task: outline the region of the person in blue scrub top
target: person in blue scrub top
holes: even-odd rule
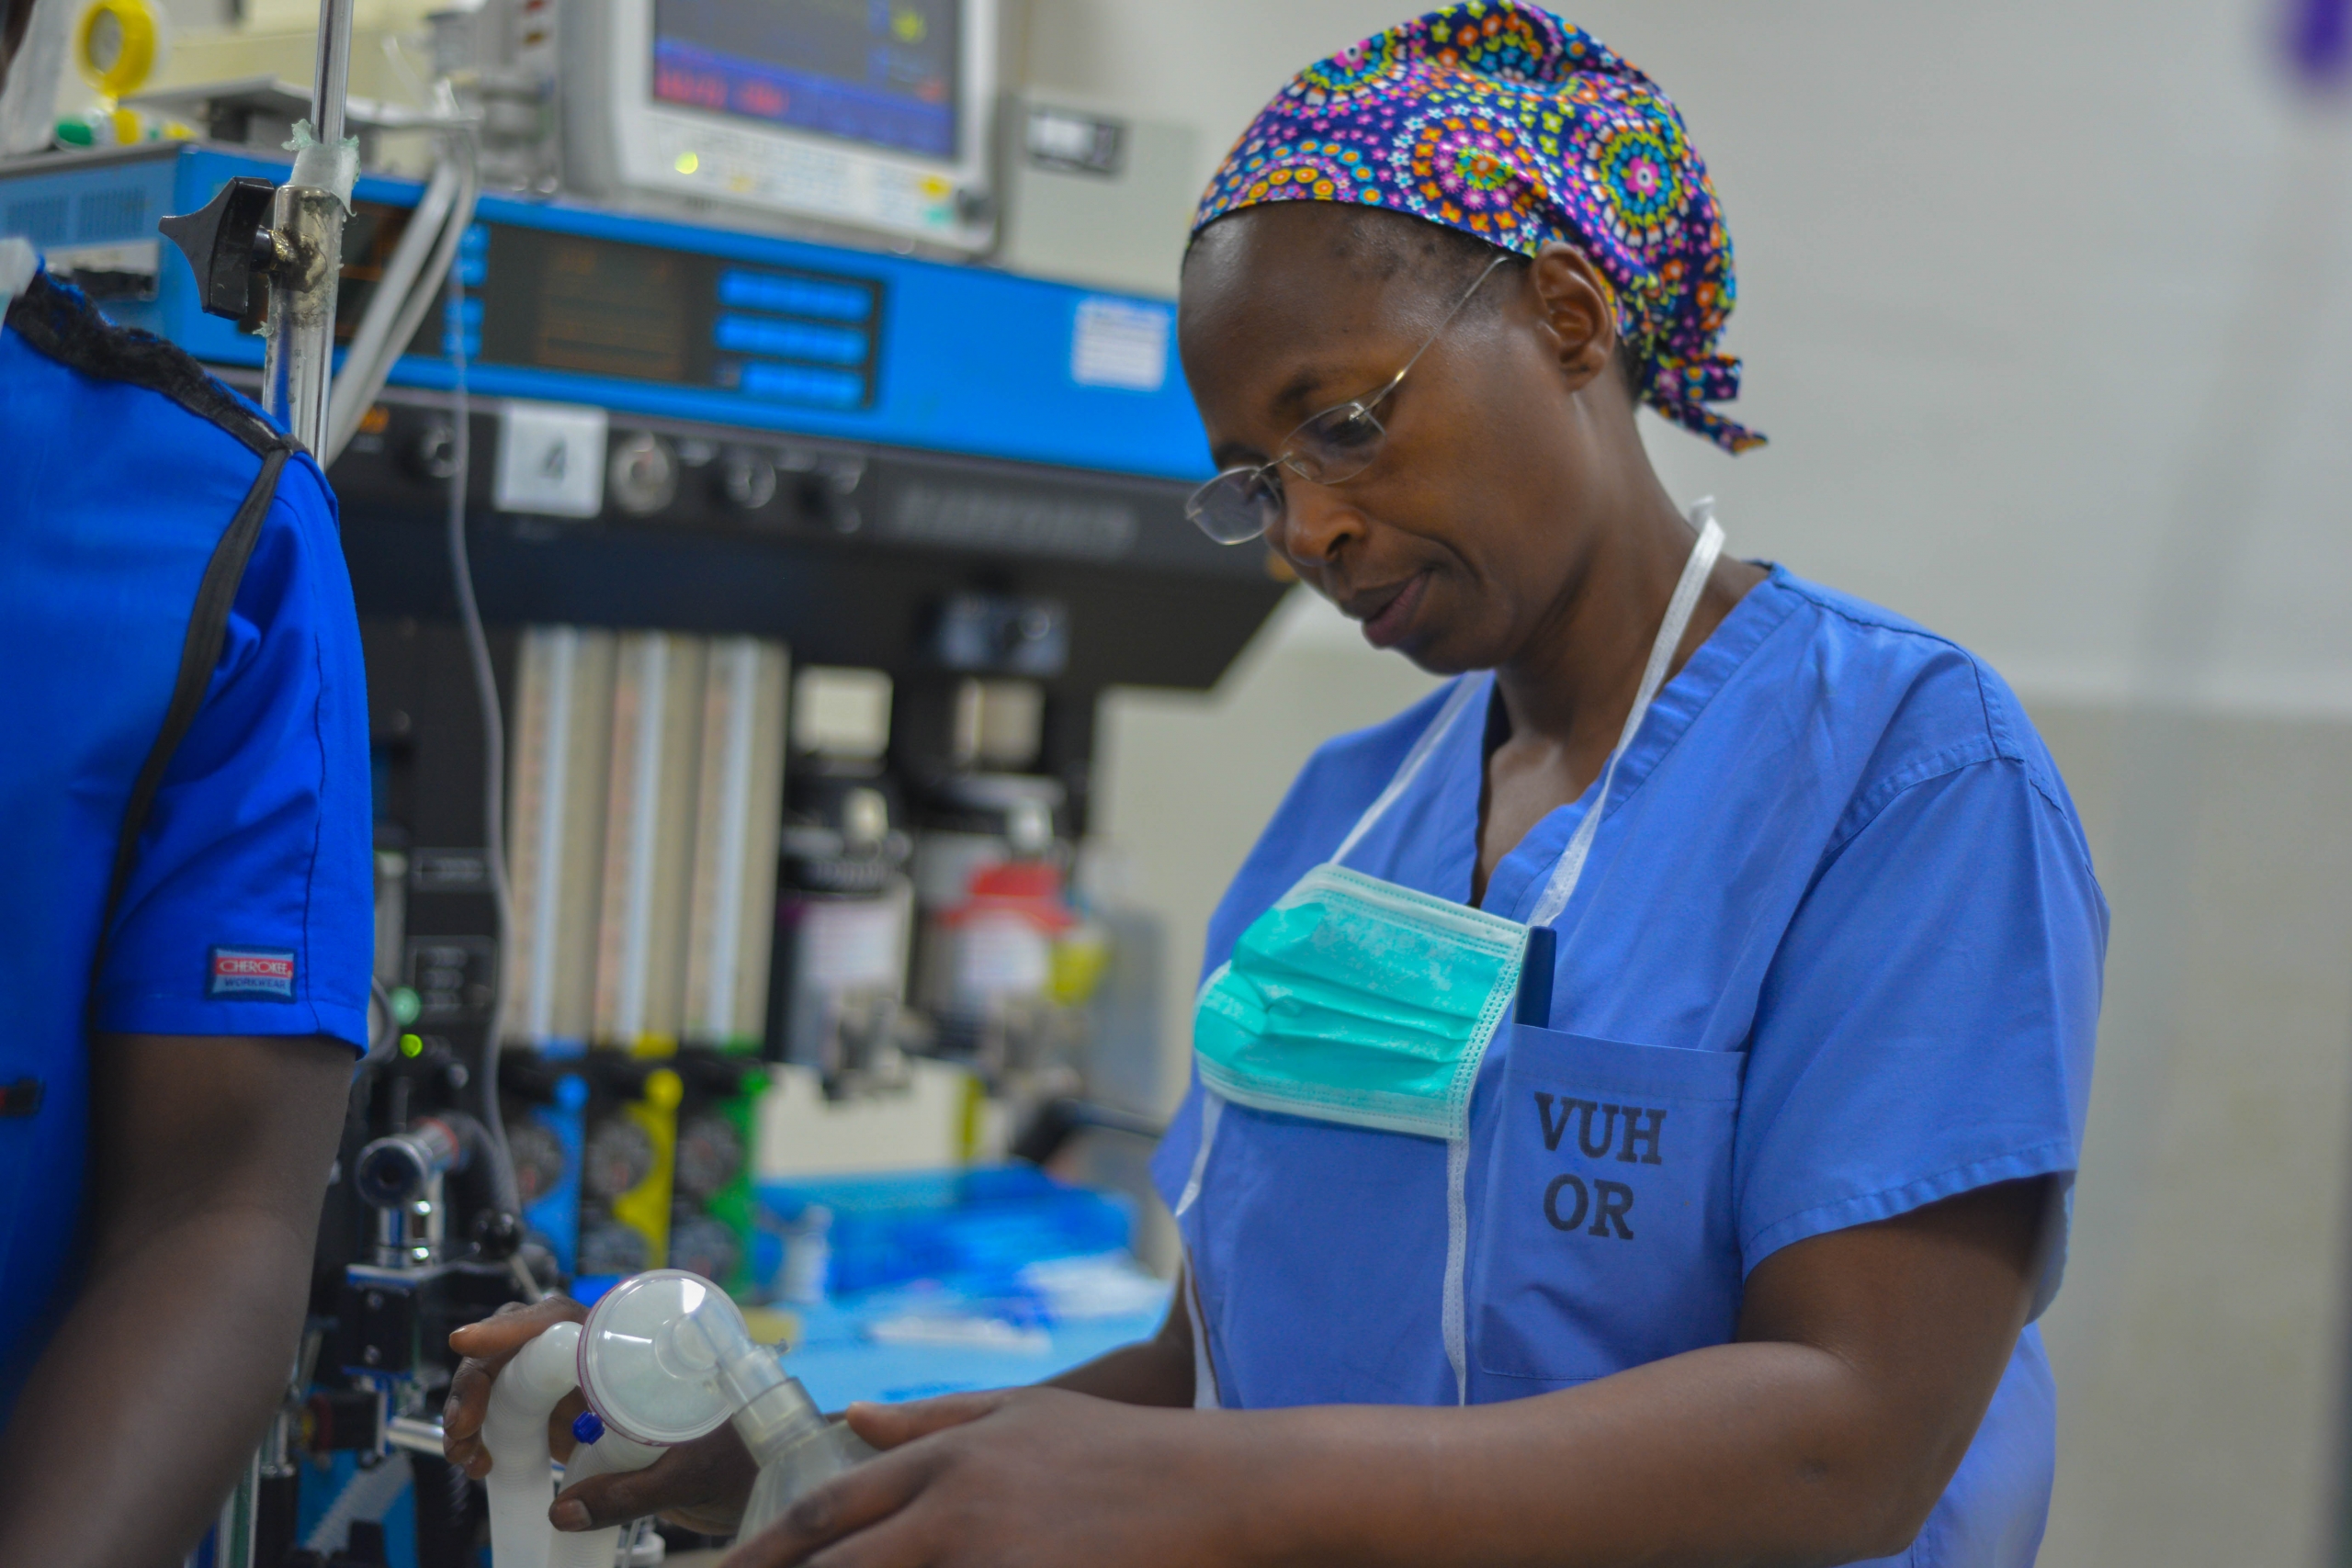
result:
[[[366,1043],[372,899],[363,664],[332,499],[319,468],[254,410],[165,344],[112,327],[17,241],[0,242],[0,626],[13,649],[0,701],[0,848],[8,870],[0,919],[0,1563],[60,1568],[157,1568],[193,1548],[255,1448],[288,1382],[307,1296],[313,1240],[356,1054]],[[27,6],[17,6],[4,39],[13,49]]]
[[[1216,912],[1195,1021],[1193,1083],[1155,1167],[1183,1237],[1184,1269],[1163,1332],[1035,1389],[850,1411],[882,1455],[816,1492],[728,1568],[1264,1564],[1937,1563],[1939,1568],[2021,1568],[2036,1556],[2053,1472],[2052,1381],[2033,1323],[2057,1288],[2088,1090],[2107,917],[2077,818],[2051,759],[2001,679],[1950,639],[1783,570],[1731,557],[1710,508],[1678,508],[1653,472],[1634,415],[1642,405],[1736,452],[1760,441],[1709,406],[1736,392],[1737,365],[1717,351],[1735,290],[1724,216],[1679,114],[1650,81],[1589,35],[1532,6],[1491,1],[1438,10],[1306,69],[1243,134],[1204,200],[1182,281],[1181,347],[1221,473],[1193,497],[1193,516],[1218,540],[1269,548],[1386,647],[1453,681],[1390,722],[1326,744],[1305,769]],[[669,1505],[708,1519],[741,1492],[741,1448],[724,1436],[559,1502],[565,1523]],[[506,1348],[496,1322],[468,1332],[484,1367]]]

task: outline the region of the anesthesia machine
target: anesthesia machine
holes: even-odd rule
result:
[[[850,1286],[940,1276],[957,1203],[985,1196],[997,1238],[1087,1195],[989,1167],[1015,1152],[1045,1161],[1075,1129],[1148,1135],[1150,1106],[1104,1104],[1105,1053],[1153,1053],[1148,1006],[1106,1005],[1136,913],[1103,908],[1086,869],[1097,703],[1115,684],[1207,689],[1285,592],[1260,552],[1220,549],[1182,515],[1206,452],[1173,352],[1173,307],[1117,269],[1057,268],[1061,233],[1169,234],[1181,246],[1190,158],[1158,128],[1025,101],[999,83],[995,0],[507,0],[418,17],[379,51],[414,79],[401,104],[342,92],[352,14],[329,0],[315,89],[264,73],[149,87],[98,46],[140,26],[146,0],[96,0],[116,21],[75,35],[101,106],[0,164],[0,235],[22,235],[118,321],[166,337],[278,413],[328,467],[367,646],[376,818],[378,1039],[355,1083],[287,1408],[206,1559],[218,1564],[476,1563],[503,1506],[438,1459],[447,1331],[510,1302],[645,1275],[630,1302],[683,1301],[714,1280],[775,1337]],[[776,1386],[730,1305],[698,1317],[740,1368],[739,1399]],[[601,1562],[659,1545],[603,1539]]]

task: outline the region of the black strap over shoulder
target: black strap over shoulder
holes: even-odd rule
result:
[[[118,837],[87,999],[94,1015],[97,976],[104,961],[105,943],[136,860],[138,842],[173,757],[198,715],[225,639],[228,620],[285,466],[299,446],[259,417],[183,351],[164,339],[107,321],[80,292],[40,276],[8,307],[6,322],[43,355],[91,377],[147,387],[232,435],[262,458],[261,468],[215,547],[200,581],[184,640],[174,688],[159,731],[136,777]]]
[[[290,448],[281,445],[266,453],[260,470],[214,550],[200,582],[184,642],[174,690],[160,731],[136,779],[119,837],[107,897],[104,931],[111,923],[136,858],[137,842],[173,755],[197,717],[225,639],[227,622]]]
[[[138,385],[164,395],[198,417],[227,432],[257,455],[296,445],[261,418],[178,346],[151,333],[108,322],[78,289],[58,285],[44,273],[37,275],[6,309],[6,322],[44,356],[94,378]]]

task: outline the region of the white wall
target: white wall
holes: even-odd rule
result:
[[[1742,297],[1729,346],[1748,358],[1747,394],[1731,411],[1774,445],[1736,461],[1657,425],[1652,450],[1679,494],[1715,493],[1735,547],[1888,604],[1976,647],[2024,694],[2080,798],[2116,917],[2106,1020],[2068,1286],[2047,1323],[2062,1391],[2060,1485],[2043,1562],[2054,1568],[2332,1562],[2352,1251],[2352,833],[2341,819],[2352,755],[2352,112],[2301,105],[2275,70],[2269,39],[2285,0],[1590,0],[1574,17],[1653,73],[1678,99],[1712,164],[1739,249]],[[1314,741],[1402,706],[1426,680],[1363,647],[1330,612],[1295,605],[1211,697],[1122,694],[1105,716],[1104,826],[1127,854],[1134,889],[1170,919],[1170,1038],[1181,1043],[1203,918]],[[1405,15],[1412,0],[1030,0],[1030,82],[1197,128],[1206,166],[1296,66]]]
[[[2044,1324],[2061,1393],[2059,1485],[2044,1561],[2052,1568],[2167,1564],[2329,1564],[2342,1502],[2347,1212],[2352,1179],[2352,835],[2336,820],[2352,757],[2352,725],[2214,713],[2169,722],[2116,707],[2043,702],[2032,713],[2068,774],[2118,915],[2090,1131],[2066,1285]],[[2175,801],[2133,807],[2134,774],[2179,785]],[[2157,845],[2123,837],[2133,816],[2175,829]]]

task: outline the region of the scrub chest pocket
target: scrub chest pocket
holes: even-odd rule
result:
[[[1731,1199],[1731,1164],[1745,1054],[1631,1044],[1513,1023],[1498,1087],[1502,1100],[1486,1156],[1487,1184],[1473,1231],[1471,1346],[1479,1369],[1491,1375],[1563,1382],[1583,1381],[1732,1337],[1743,1283]]]

